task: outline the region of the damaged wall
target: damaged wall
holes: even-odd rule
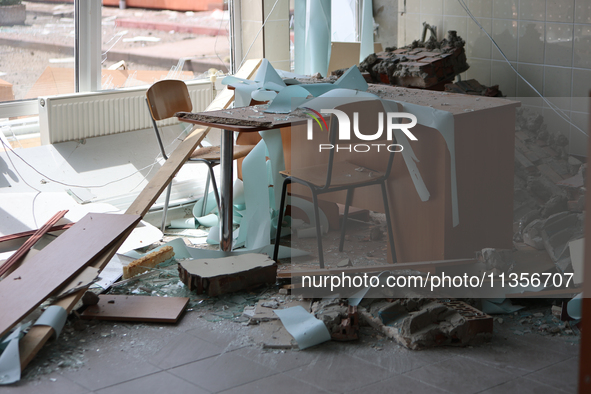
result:
[[[587,132],[589,103],[588,96],[591,84],[591,2],[578,0],[558,0],[550,2],[540,1],[523,1],[495,2],[487,0],[475,0],[466,2],[473,14],[501,48],[507,57],[524,77],[546,97],[559,99],[550,100],[560,107],[576,126],[572,126],[547,106],[527,84],[521,80],[505,61],[490,40],[468,16],[457,0],[424,0],[420,1],[398,0],[398,42],[398,46],[407,45],[421,36],[423,21],[437,26],[438,40],[444,38],[449,30],[455,30],[466,42],[466,52],[470,69],[462,75],[462,79],[476,79],[483,85],[500,85],[500,90],[508,97],[533,98],[522,101],[542,114],[550,126],[564,134],[570,140],[569,153],[586,156],[586,136],[575,127]],[[386,24],[380,24],[380,29],[387,29]]]
[[[390,0],[373,0],[373,6],[374,20],[378,25],[377,33],[375,36],[375,42],[381,43],[384,48],[390,47],[398,45],[398,4]]]

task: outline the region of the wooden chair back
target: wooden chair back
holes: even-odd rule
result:
[[[191,112],[193,107],[186,84],[180,80],[162,80],[155,83],[147,90],[146,95],[151,115],[154,120],[161,120],[173,117],[176,112]]]

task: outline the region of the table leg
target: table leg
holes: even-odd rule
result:
[[[220,205],[220,231],[221,235],[220,240],[220,249],[223,251],[231,251],[232,247],[233,213],[233,147],[234,143],[233,138],[233,131],[229,130],[223,130],[221,142],[221,182]]]

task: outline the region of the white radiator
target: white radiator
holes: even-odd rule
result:
[[[153,127],[145,100],[146,86],[102,92],[78,93],[42,97],[38,97],[39,111],[39,124],[42,144],[49,144],[67,141],[76,140],[148,128]],[[193,112],[204,111],[212,100],[213,93],[212,84],[208,79],[198,81],[186,81],[193,104]],[[175,117],[158,123],[163,126],[179,122]]]

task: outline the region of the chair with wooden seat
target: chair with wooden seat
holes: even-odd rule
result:
[[[354,163],[355,155],[371,154],[369,153],[338,153],[331,149],[329,154],[327,163],[301,168],[293,168],[289,171],[280,172],[285,178],[283,184],[278,222],[282,224],[288,185],[292,183],[296,183],[307,186],[312,194],[320,268],[324,268],[324,262],[322,246],[322,237],[319,217],[318,196],[322,194],[345,190],[347,191],[344,213],[340,236],[339,251],[343,251],[348,213],[355,189],[380,184],[386,218],[391,255],[394,263],[396,258],[391,219],[388,201],[386,183],[390,174],[396,148],[392,150],[388,156],[387,163],[376,163],[376,167],[383,167],[373,169],[365,168]],[[348,114],[353,127],[354,112],[359,113],[360,132],[367,135],[376,133],[378,129],[378,112],[385,112],[382,103],[378,100],[369,100],[342,105],[336,108]],[[335,115],[331,115],[328,136],[328,143],[335,147],[338,143],[338,121]],[[282,226],[278,226],[275,242],[273,259],[277,261]],[[341,142],[351,143],[376,144],[381,141],[367,141],[359,140],[351,129],[351,140]],[[395,144],[397,141],[386,141],[385,122],[382,143],[388,145]]]
[[[153,126],[162,155],[165,160],[168,160],[157,123],[159,121],[173,117],[176,112],[191,112],[193,107],[186,83],[180,80],[162,80],[153,84],[146,92],[146,102],[148,106],[152,121]],[[206,182],[201,214],[204,215],[206,206],[210,182],[212,183],[214,195],[219,208],[219,195],[213,171],[213,168],[220,163],[220,146],[207,146],[197,148],[191,155],[187,162],[200,162],[206,164],[208,168],[208,174]],[[235,145],[233,156],[234,160],[244,157],[255,147],[251,145]],[[172,181],[168,186],[165,200],[162,224],[162,232],[165,228],[172,185]]]

